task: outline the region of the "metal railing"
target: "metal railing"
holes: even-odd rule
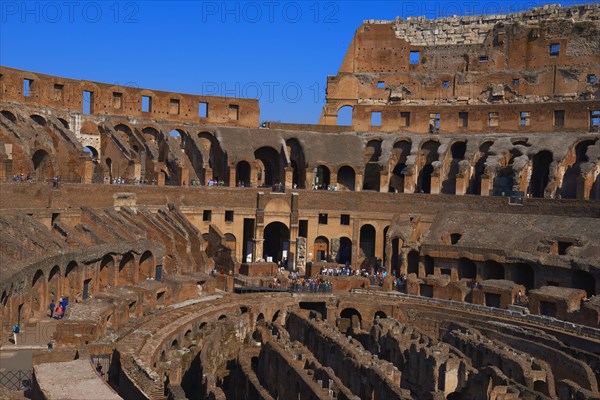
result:
[[[8,371],[0,372],[0,384],[10,390],[19,391],[26,390],[30,390],[32,385],[32,370],[14,370],[12,371]]]

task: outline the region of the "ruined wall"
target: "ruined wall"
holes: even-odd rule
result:
[[[417,17],[392,21],[367,21],[357,30],[337,75],[328,77],[327,103],[324,107],[320,124],[335,125],[340,107],[352,106],[352,129],[360,131],[386,132],[439,133],[521,132],[586,131],[597,128],[597,123],[591,123],[590,110],[598,110],[599,71],[600,50],[597,44],[599,10],[596,4],[569,7],[547,6],[513,14],[442,18],[433,20]],[[381,123],[371,123],[372,112],[381,113]],[[585,108],[579,109],[578,104],[586,104]],[[526,112],[527,122],[521,119]]]

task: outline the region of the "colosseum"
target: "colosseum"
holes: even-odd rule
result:
[[[513,14],[425,19],[366,20],[356,31],[336,76],[327,77],[326,102],[318,124],[261,123],[258,100],[194,95],[128,87],[0,67],[1,274],[0,278],[1,352],[32,351],[32,377],[27,391],[0,390],[0,397],[44,399],[490,399],[600,399],[600,4],[567,7],[547,6]],[[337,124],[343,112],[351,116],[351,124]],[[3,357],[0,370],[17,362]]]

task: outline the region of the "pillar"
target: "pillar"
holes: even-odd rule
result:
[[[290,166],[289,166],[284,169],[285,177],[285,189],[292,189],[293,187],[293,168]]]
[[[380,187],[379,192],[388,192],[389,190],[389,173],[383,170],[380,173]]]
[[[235,187],[237,186],[236,173],[236,167],[234,166],[230,166],[229,169],[229,186],[231,187]]]
[[[491,191],[493,190],[493,185],[494,175],[483,174],[481,175],[480,190],[480,195],[483,196],[489,196]]]
[[[461,175],[459,173],[456,177],[455,192],[456,195],[465,195],[468,187],[469,180],[465,175]]]
[[[308,189],[312,189],[314,182],[315,175],[314,170],[314,169],[307,168],[306,173],[306,180],[305,187]]]
[[[208,181],[213,179],[213,172],[212,168],[209,167],[211,166],[204,166],[204,172],[205,176],[204,181],[205,186],[208,182]]]
[[[441,179],[439,171],[434,171],[431,176],[431,187],[430,194],[440,194],[441,192],[441,187],[442,179]]]
[[[355,178],[355,191],[360,192],[358,191],[362,191],[362,188],[364,179],[364,175],[361,173],[356,173]]]

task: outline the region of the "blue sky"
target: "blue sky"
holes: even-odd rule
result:
[[[393,19],[397,17],[425,15],[429,18],[444,16],[512,12],[546,4],[540,1],[463,1],[459,2],[415,1],[309,1],[303,2],[274,0],[241,2],[207,1],[202,2],[76,1],[23,2],[2,0],[0,4],[0,65],[65,77],[185,93],[260,98],[261,120],[303,123],[317,123],[324,101],[327,76],[336,74],[355,31],[365,19]],[[582,3],[562,1],[562,6]]]

